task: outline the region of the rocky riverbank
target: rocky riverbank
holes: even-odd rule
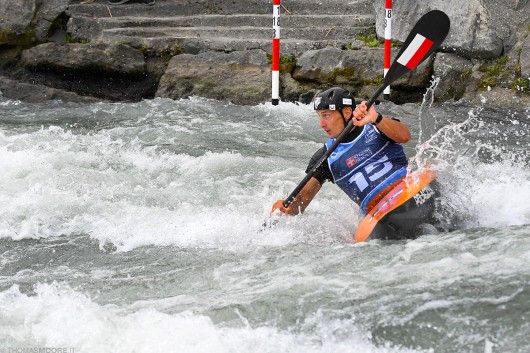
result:
[[[67,101],[132,101],[157,97],[177,99],[195,95],[243,104],[255,104],[269,101],[271,94],[270,52],[271,48],[272,1],[254,0],[158,0],[153,7],[132,2],[113,6],[102,0],[4,0],[0,5],[0,91],[4,97],[29,101],[56,99]],[[437,101],[461,100],[475,104],[484,103],[505,107],[527,108],[530,104],[530,0],[471,0],[464,3],[454,0],[412,1],[394,3],[393,28],[394,43],[398,47],[419,17],[433,8],[443,10],[451,18],[451,31],[440,51],[410,74],[393,83],[391,99],[396,102],[419,101],[434,77],[440,77],[436,93]],[[359,97],[369,96],[382,82],[383,52],[382,48],[384,0],[325,1],[285,0],[281,15],[282,37],[281,97],[283,101],[309,102],[315,93],[323,88],[338,85],[348,88]]]

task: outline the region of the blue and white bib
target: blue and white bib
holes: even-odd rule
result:
[[[340,143],[335,150],[328,158],[328,164],[335,182],[353,201],[359,205],[365,214],[368,212],[366,208],[370,201],[384,189],[406,175],[408,162],[402,146],[398,143],[394,142],[383,135],[372,124],[367,124],[360,135],[353,141],[346,143]],[[329,139],[326,143],[326,148],[329,149],[336,139]]]

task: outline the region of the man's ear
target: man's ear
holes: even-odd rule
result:
[[[348,107],[344,107],[342,111],[346,121],[349,121],[353,116],[353,108],[350,106],[346,106]]]

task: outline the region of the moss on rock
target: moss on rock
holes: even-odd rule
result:
[[[3,44],[10,46],[17,46],[26,48],[31,46],[33,39],[34,33],[32,29],[28,27],[23,34],[19,34],[14,31],[10,29],[5,29],[7,30],[0,31],[0,45]]]

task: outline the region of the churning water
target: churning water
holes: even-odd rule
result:
[[[180,101],[158,99],[129,104],[78,104],[62,103],[30,104],[0,99],[0,353],[40,348],[80,352],[513,352],[530,352],[530,143],[528,111],[498,111],[452,104],[437,107],[383,103],[378,109],[400,118],[411,127],[414,137],[406,148],[414,166],[433,163],[439,168],[442,193],[438,215],[442,224],[452,231],[422,236],[415,240],[391,242],[373,240],[355,245],[350,240],[361,217],[359,210],[333,184],[326,184],[303,216],[282,218],[273,228],[262,228],[273,202],[288,195],[303,177],[306,163],[326,139],[310,106],[285,103],[278,105],[238,106],[194,98]]]

